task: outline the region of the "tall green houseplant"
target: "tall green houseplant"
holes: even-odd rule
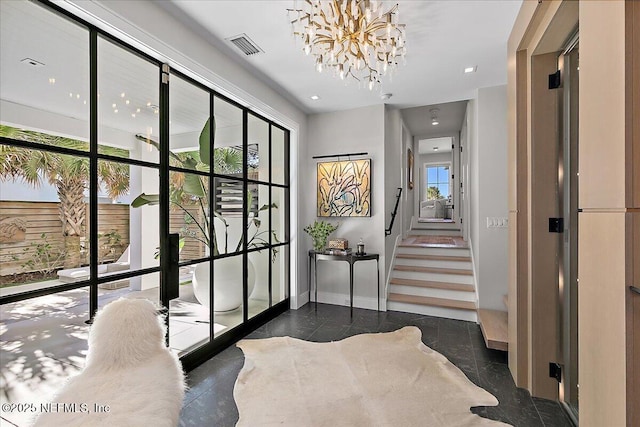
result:
[[[212,209],[211,214],[222,222],[224,229],[223,243],[218,242],[216,227],[213,227],[213,238],[211,242],[209,231],[213,224],[208,211],[209,191],[207,178],[199,175],[186,173],[173,173],[170,185],[170,204],[184,213],[186,226],[181,230],[181,238],[190,237],[206,245],[214,256],[229,252],[228,231],[229,224],[223,215]],[[211,169],[210,161],[211,131],[215,132],[215,120],[208,119],[199,136],[199,152],[175,153],[169,152],[171,165],[183,168],[207,172]],[[240,151],[232,147],[214,148],[214,169],[215,173],[232,174],[241,172],[243,167],[243,157]],[[269,243],[267,238],[269,231],[260,231],[261,221],[256,216],[247,225],[247,233],[252,223],[256,229],[248,236],[247,247],[252,248],[265,246]],[[135,208],[147,205],[159,205],[159,195],[142,193],[130,205]],[[159,143],[141,135],[136,135],[137,138],[159,149]],[[262,205],[258,211],[279,207],[274,203]],[[239,251],[244,243],[241,237],[231,250]],[[251,207],[251,200],[253,196],[248,192],[246,202]],[[196,207],[199,214],[194,214],[192,207]],[[278,242],[276,234],[273,233],[274,240]]]

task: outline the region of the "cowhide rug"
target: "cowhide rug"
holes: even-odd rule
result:
[[[314,343],[288,337],[279,337],[255,340],[242,340],[237,345],[244,351],[245,363],[236,381],[234,396],[239,412],[238,426],[395,426],[427,426],[431,427],[476,426],[506,426],[506,424],[482,418],[470,412],[471,406],[494,406],[499,403],[494,396],[469,381],[463,373],[443,356],[422,343],[420,329],[410,326],[390,333],[364,334],[329,343]]]

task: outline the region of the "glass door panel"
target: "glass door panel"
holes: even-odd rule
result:
[[[159,88],[159,71],[157,66],[120,46],[100,37],[98,41],[98,106],[99,140],[104,147],[100,150],[101,154],[141,160],[159,164],[159,130],[160,123]]]
[[[243,295],[243,279],[244,273],[243,254],[233,256],[215,259],[214,264],[214,278],[212,286],[214,294],[214,319],[215,323],[216,337],[228,331],[244,322],[243,315],[244,306]],[[248,280],[255,279],[255,271],[252,267],[248,267]]]
[[[83,368],[88,346],[87,342],[89,327],[85,322],[89,316],[89,287],[84,287],[73,290],[42,296],[0,306],[0,350],[2,389],[0,396],[0,403],[35,404],[39,410],[39,404],[49,402],[55,392],[64,384],[68,377],[80,373]],[[2,418],[16,425],[30,425],[33,414],[29,411],[2,411]]]
[[[249,275],[248,288],[251,291],[248,296],[248,317],[251,318],[269,308],[270,288],[270,277],[269,272],[271,260],[271,249],[265,248],[257,251],[249,252],[248,255],[249,268],[254,270],[253,283],[251,283],[252,277]]]
[[[210,127],[207,123],[210,113],[210,94],[201,88],[190,83],[176,75],[171,77],[170,86],[170,104],[169,108],[170,118],[170,166],[186,169],[192,169],[204,172],[209,172],[209,159],[200,159],[200,137],[207,134],[203,132]],[[206,146],[210,145],[208,140],[205,136]]]
[[[286,174],[288,146],[287,142],[288,140],[288,136],[283,129],[272,126],[271,131],[272,142],[271,143],[271,181],[276,184],[286,184]]]
[[[181,270],[180,275],[179,298],[170,301],[170,334],[169,339],[170,347],[177,350],[180,356],[210,342],[210,284],[209,277],[210,261],[191,265],[188,270]]]
[[[288,269],[289,249],[289,245],[283,245],[272,249],[272,299],[272,306],[284,300],[289,297],[289,282]]]
[[[269,182],[269,170],[270,166],[269,155],[269,124],[265,121],[257,117],[252,114],[248,114],[248,145],[247,160],[248,178],[265,182]]]
[[[89,30],[60,15],[53,13],[35,2],[23,1],[1,1],[0,6],[0,103],[0,123],[18,125],[12,138],[49,145],[59,145],[59,141],[52,136],[63,136],[77,141],[74,145],[66,144],[71,148],[88,152],[89,126]],[[37,130],[41,134],[25,132],[19,130]]]
[[[244,178],[243,157],[243,110],[233,104],[218,97],[214,98],[214,118],[215,124],[214,147],[214,165],[213,172],[217,174],[230,176],[240,178]]]

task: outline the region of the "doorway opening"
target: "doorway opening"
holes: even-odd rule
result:
[[[574,422],[578,424],[579,392],[578,369],[578,136],[579,68],[579,48],[577,32],[570,40],[559,59],[559,63],[563,81],[562,89],[563,141],[561,145],[558,166],[558,183],[561,214],[564,220],[562,259],[559,265],[559,286],[561,306],[561,317],[562,355],[563,367],[559,393],[560,400]]]
[[[419,140],[420,165],[419,180],[419,209],[418,222],[425,223],[455,223],[453,212],[454,208],[454,168],[452,151],[454,144],[452,137],[444,137]]]

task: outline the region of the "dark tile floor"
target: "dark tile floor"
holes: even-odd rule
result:
[[[551,427],[572,425],[558,403],[531,397],[527,391],[515,387],[507,366],[506,353],[486,349],[479,327],[474,323],[391,311],[379,313],[371,310],[355,309],[351,320],[348,307],[320,304],[316,313],[313,304],[308,304],[298,310],[290,310],[250,334],[247,338],[263,338],[285,335],[311,341],[323,342],[339,340],[356,334],[393,331],[409,324],[421,328],[424,343],[445,356],[465,373],[470,380],[492,393],[501,402],[497,407],[475,407],[472,411],[484,417],[505,422],[515,426],[530,426]],[[188,389],[180,421],[180,426],[234,426],[239,415],[233,398],[233,390],[236,378],[244,363],[242,351],[233,345],[188,374]]]

